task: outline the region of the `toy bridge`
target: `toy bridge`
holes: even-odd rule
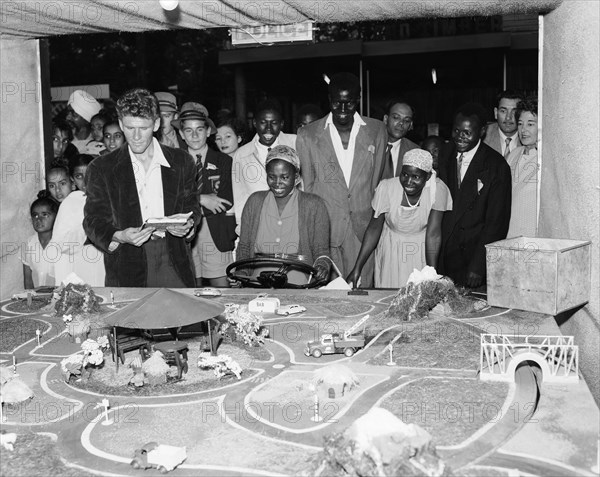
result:
[[[578,346],[574,344],[574,336],[512,336],[492,334],[482,334],[480,352],[480,379],[512,382],[515,378],[515,371],[520,362],[533,361],[539,365],[543,373],[543,382],[577,382],[579,378],[578,367]]]

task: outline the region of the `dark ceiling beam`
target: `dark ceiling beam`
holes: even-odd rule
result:
[[[278,46],[250,47],[219,51],[219,65],[226,65],[272,61],[276,61],[311,58],[361,55],[363,42],[359,40],[353,41],[344,41],[327,43],[309,44],[295,44]]]
[[[430,53],[450,51],[496,48],[517,49],[538,49],[538,37],[537,32],[527,33],[493,33],[431,38],[364,42],[360,40],[312,44],[296,44],[265,47],[248,47],[219,51],[219,65],[229,65],[288,60],[348,56],[360,56],[364,58],[383,56]]]
[[[363,57],[399,55],[464,50],[498,48],[510,48],[511,42],[511,33],[490,33],[488,34],[480,34],[445,37],[435,37],[431,38],[365,42],[363,45]]]

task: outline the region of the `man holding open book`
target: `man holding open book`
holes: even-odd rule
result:
[[[181,150],[161,145],[152,135],[160,126],[159,102],[152,93],[143,89],[134,89],[124,94],[116,103],[120,124],[128,143],[113,152],[97,158],[87,167],[87,199],[84,211],[84,228],[89,239],[105,253],[106,286],[131,287],[195,287],[190,244],[202,216],[197,197],[194,163],[189,155]]]

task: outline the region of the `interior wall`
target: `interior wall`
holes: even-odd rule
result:
[[[1,176],[0,199],[0,265],[0,298],[4,299],[11,296],[14,292],[23,289],[23,280],[19,249],[34,232],[30,220],[29,207],[42,187],[43,179],[43,161],[42,106],[40,80],[40,46],[38,40],[8,40],[0,38],[0,80],[1,88],[0,121],[0,158]]]
[[[600,307],[599,258],[600,208],[599,123],[600,73],[599,69],[600,47],[600,10],[598,1],[569,0],[544,17],[543,38],[543,77],[542,114],[543,136],[540,221],[539,234],[544,237],[592,240],[591,300],[589,304],[568,318],[561,326],[563,334],[574,335],[580,350],[580,367],[597,402],[600,402]]]

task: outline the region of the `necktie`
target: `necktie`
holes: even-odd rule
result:
[[[506,138],[505,141],[505,149],[504,158],[507,159],[510,152],[510,148],[511,138]]]
[[[391,151],[393,147],[393,143],[388,143],[386,149],[386,167],[389,172],[388,173],[389,177],[393,177],[394,175],[394,171],[392,155]]]
[[[202,190],[203,170],[202,158],[201,154],[197,154],[196,157],[197,161],[196,162],[196,180],[198,192],[198,194],[202,194]]]
[[[457,161],[457,178],[458,188],[460,188],[461,184],[461,174],[462,164],[464,156],[464,153],[461,153]]]

